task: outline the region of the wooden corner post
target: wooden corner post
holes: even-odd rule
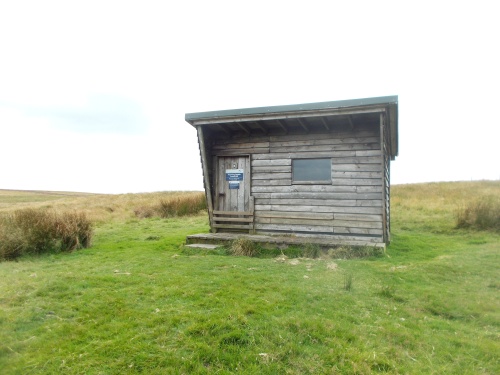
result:
[[[380,145],[382,157],[381,156],[382,178],[382,219],[383,231],[382,229],[383,237],[383,241],[386,245],[388,241],[387,224],[387,203],[386,188],[387,188],[385,163],[386,155],[387,149],[386,151],[385,132],[385,118],[384,113],[380,112]]]
[[[213,225],[213,198],[210,180],[210,176],[208,170],[208,160],[206,150],[203,128],[201,125],[196,126],[198,137],[199,146],[202,165],[204,186],[205,190],[209,220],[210,227],[212,232],[214,230]]]

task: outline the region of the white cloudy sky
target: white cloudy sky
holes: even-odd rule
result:
[[[499,46],[500,24],[493,1],[258,1],[20,1],[0,2],[0,188],[99,192],[112,193],[202,189],[202,177],[195,130],[183,120],[186,112],[327,101],[399,94],[400,155],[391,165],[392,183],[482,179],[499,179],[499,105],[500,69]]]

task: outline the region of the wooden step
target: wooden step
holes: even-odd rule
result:
[[[194,244],[185,245],[185,247],[194,248],[198,248],[210,250],[213,250],[218,248],[222,246],[221,245],[211,244],[196,243]]]

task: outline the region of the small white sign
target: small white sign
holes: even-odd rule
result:
[[[242,169],[226,169],[226,181],[243,181],[244,170]]]

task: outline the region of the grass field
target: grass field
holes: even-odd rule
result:
[[[94,221],[100,224],[105,222],[116,221],[122,221],[140,216],[140,213],[164,201],[170,201],[180,198],[204,196],[204,194],[199,192],[166,192],[131,194],[116,194],[118,195],[62,192],[26,191],[0,190],[0,214],[5,213],[9,213],[15,210],[26,208],[35,208],[52,209],[56,211],[61,211],[76,210],[84,213]]]
[[[384,256],[353,260],[226,256],[222,251],[210,253],[186,249],[182,246],[186,235],[208,231],[206,214],[170,219],[138,219],[134,213],[136,207],[148,205],[162,194],[90,195],[55,196],[34,193],[32,202],[28,195],[0,192],[0,213],[27,206],[84,209],[97,221],[93,247],[71,253],[21,258],[18,262],[0,262],[0,368],[3,374],[134,374],[230,374],[363,374],[382,373],[405,374],[498,374],[500,346],[500,233],[455,228],[455,214],[460,206],[483,196],[500,198],[500,182],[476,182],[419,184],[394,186],[392,190],[392,242]]]

